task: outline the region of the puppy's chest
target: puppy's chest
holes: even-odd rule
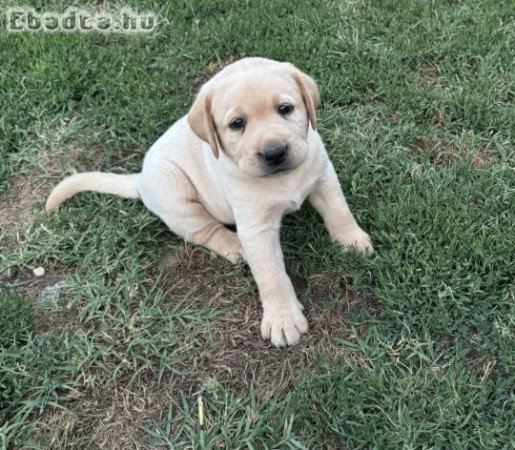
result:
[[[271,203],[272,208],[276,209],[281,215],[289,214],[299,210],[302,206],[310,192],[310,186],[304,185],[306,186],[298,187],[295,189],[289,189],[282,193],[284,195],[278,195]]]
[[[272,194],[271,196],[273,199],[271,203],[275,208],[279,209],[282,215],[288,214],[296,211],[300,209],[308,196],[312,192],[315,180],[310,177],[306,177],[303,181],[299,182],[297,179],[295,183],[286,183],[276,190],[276,195]]]
[[[288,214],[296,211],[300,209],[306,198],[306,196],[301,196],[297,195],[290,198],[283,202],[282,206],[284,211],[284,214]]]
[[[296,183],[292,186],[289,186],[288,193],[285,199],[285,213],[290,213],[299,210],[307,198],[313,191],[317,181],[317,177],[311,174],[307,174],[301,181]]]
[[[293,178],[282,177],[274,179],[262,179],[255,181],[253,185],[248,184],[231,186],[229,190],[230,194],[230,201],[236,212],[241,206],[242,211],[251,211],[253,215],[258,217],[279,218],[285,215],[299,210],[309,194],[313,189],[315,180],[308,177],[301,181]]]

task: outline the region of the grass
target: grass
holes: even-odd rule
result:
[[[510,1],[348,1],[300,2],[194,1],[160,3],[149,1],[123,3],[159,15],[158,29],[150,35],[10,34],[0,29],[0,219],[0,448],[78,449],[85,448],[442,448],[505,449],[515,447],[515,290],[514,167],[515,19]],[[359,223],[371,234],[378,252],[371,258],[342,253],[330,241],[320,219],[309,206],[285,220],[282,239],[289,273],[306,308],[312,332],[295,348],[278,351],[259,339],[259,307],[255,285],[245,265],[233,266],[181,241],[136,201],[85,193],[68,202],[56,215],[43,215],[41,206],[52,185],[72,170],[138,171],[145,151],[169,125],[186,113],[196,90],[218,66],[251,54],[293,62],[318,80],[323,100],[319,113],[319,128]],[[64,11],[61,1],[37,1],[33,5],[42,11]],[[46,276],[35,279],[32,268],[44,266]],[[61,287],[48,298],[41,293],[58,283]]]

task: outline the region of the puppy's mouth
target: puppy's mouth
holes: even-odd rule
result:
[[[281,174],[287,172],[291,170],[291,167],[278,167],[270,173],[270,175],[274,175]]]
[[[283,164],[285,165],[280,165],[276,167],[267,167],[264,174],[263,174],[265,177],[270,176],[277,176],[286,173],[290,171],[295,167],[290,164]]]

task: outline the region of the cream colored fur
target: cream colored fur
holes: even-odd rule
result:
[[[94,172],[71,175],[55,187],[46,204],[47,211],[57,208],[60,203],[79,192],[87,190],[114,194],[124,197],[141,198],[147,208],[161,218],[173,232],[194,243],[205,246],[233,262],[243,257],[250,267],[257,284],[263,308],[261,335],[277,346],[294,345],[309,328],[285,268],[279,238],[280,221],[285,214],[299,209],[306,198],[321,215],[332,238],[345,247],[352,245],[361,250],[373,251],[370,238],[356,223],[347,205],[335,172],[316,128],[315,108],[319,103],[318,89],[314,80],[291,65],[262,58],[247,58],[229,65],[202,87],[188,115],[180,119],[159,138],[146,154],[141,174],[119,175]],[[287,161],[277,168],[268,166],[264,160],[264,151],[277,144],[288,145]],[[293,105],[293,111],[285,116],[278,113],[278,105]],[[233,129],[230,125],[236,119],[244,119],[245,129]],[[236,224],[237,232],[232,231],[223,224]]]

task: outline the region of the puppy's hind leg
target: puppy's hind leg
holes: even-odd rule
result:
[[[233,263],[237,263],[242,257],[243,252],[240,241],[236,233],[212,217],[202,204],[197,202],[193,202],[184,206],[183,212],[176,211],[172,216],[162,218],[172,231],[182,236],[187,240],[195,244],[201,245],[215,252]]]
[[[165,171],[161,169],[152,169],[151,183],[145,183],[144,179],[140,190],[142,198],[147,208],[161,218],[172,231],[192,243],[203,246],[232,262],[235,263],[241,258],[243,253],[240,241],[236,233],[214,218],[207,210],[201,202],[194,186],[190,180],[179,167],[171,167]],[[143,175],[148,177],[148,173]]]

